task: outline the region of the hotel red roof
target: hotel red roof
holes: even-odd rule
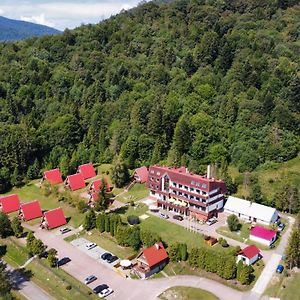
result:
[[[23,214],[23,216],[24,220],[28,221],[42,216],[42,211],[40,206],[39,201],[36,200],[31,202],[21,204],[20,208]]]
[[[143,254],[150,268],[162,262],[168,258],[168,255],[162,243],[160,242],[159,242],[150,247],[143,250]]]
[[[50,210],[44,213],[44,216],[47,223],[49,229],[51,229],[59,227],[66,224],[66,219],[62,208],[55,208],[57,209]]]
[[[250,235],[252,235],[269,241],[272,240],[273,237],[276,236],[277,232],[274,230],[267,229],[259,226],[255,226],[257,227],[252,228],[250,232]]]
[[[95,171],[92,163],[87,163],[89,164],[80,165],[78,168],[78,172],[82,174],[84,179],[88,179],[96,176],[96,172]]]
[[[16,211],[18,211],[20,207],[20,203],[19,196],[16,194],[11,194],[13,195],[4,196],[0,198],[1,210],[4,213],[10,213]]]
[[[149,167],[149,174],[148,178],[153,177],[157,178],[161,178],[165,175],[168,175],[170,179],[174,182],[191,187],[200,189],[208,192],[220,187],[223,194],[227,191],[224,181],[213,178],[207,178],[206,176],[202,176],[197,174],[190,173],[185,167],[176,168],[172,167],[167,167],[156,165]]]
[[[63,182],[62,176],[60,171],[57,167],[57,169],[49,170],[44,172],[44,178],[52,184],[58,184]]]
[[[102,179],[97,179],[99,180],[96,180],[92,183],[91,188],[92,188],[94,192],[98,193],[100,191],[100,187],[102,183]],[[107,180],[105,178],[104,180],[106,187],[106,192],[110,192],[110,186]]]
[[[260,253],[260,251],[255,245],[252,245],[248,246],[239,252],[239,254],[240,254],[250,259],[251,259]]]
[[[78,174],[70,175],[67,178],[67,182],[72,190],[74,191],[85,187],[85,182],[83,177],[81,173],[76,173]]]
[[[147,181],[148,175],[148,171],[147,167],[143,166],[144,167],[137,168],[135,171],[135,175],[140,179],[138,180],[142,183],[145,183]]]

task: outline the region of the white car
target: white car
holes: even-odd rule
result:
[[[87,243],[85,246],[87,250],[90,250],[96,247],[97,245],[94,243]]]
[[[61,234],[64,234],[71,231],[71,229],[67,227],[63,227],[65,228],[61,228],[60,231]]]
[[[107,296],[113,293],[113,290],[110,288],[105,288],[107,289],[102,289],[104,290],[100,291],[98,295],[102,298]]]
[[[210,219],[205,223],[210,226],[217,222],[217,219],[214,217]]]
[[[85,278],[84,282],[86,285],[93,282],[93,281],[97,280],[97,277],[95,275],[91,275],[89,276],[86,278]]]

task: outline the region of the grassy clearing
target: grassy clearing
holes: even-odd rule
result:
[[[145,184],[140,184],[136,183],[128,192],[123,193],[119,196],[116,197],[117,200],[122,202],[125,203],[132,201],[136,201],[144,198],[148,196],[149,195],[149,191]]]
[[[4,260],[10,265],[17,268],[23,265],[28,259],[28,252],[25,247],[20,247],[15,237],[9,237],[11,238],[1,239],[0,240],[1,245],[6,245],[6,253],[3,257]]]
[[[300,154],[298,157],[283,163],[273,163],[269,165],[265,164],[252,173],[258,176],[258,179],[261,186],[263,195],[267,197],[267,199],[272,199],[274,195],[279,189],[283,184],[288,183],[298,187],[300,186]],[[249,195],[249,189],[245,189],[241,183],[238,188],[237,196],[240,197]],[[236,178],[241,175],[236,168],[230,166],[229,171],[230,175],[234,178]]]
[[[300,273],[293,273],[290,277],[286,277],[282,274],[278,274],[274,275],[267,289],[265,290],[264,295],[266,295],[270,297],[277,297],[283,300],[296,300],[300,299],[300,291],[299,287],[300,283]]]
[[[166,300],[176,299],[181,300],[215,300],[220,299],[211,293],[201,289],[188,287],[176,286],[178,287],[173,287],[167,290],[159,296],[159,299]]]

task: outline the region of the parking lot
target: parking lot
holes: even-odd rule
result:
[[[76,247],[81,251],[88,255],[94,259],[100,262],[108,268],[113,269],[114,265],[115,265],[121,260],[119,259],[117,260],[112,263],[108,263],[108,262],[102,259],[101,260],[101,255],[107,252],[106,250],[98,246],[95,247],[89,250],[86,248],[86,244],[91,243],[91,242],[84,238],[79,238],[72,241],[71,244]],[[112,254],[114,255],[115,254],[111,253]]]

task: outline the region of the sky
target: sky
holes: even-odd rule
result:
[[[26,21],[49,26],[63,31],[66,28],[72,29],[81,25],[82,24],[97,23],[106,18],[119,12],[123,9],[128,9],[137,5],[142,0],[81,0],[83,1],[75,0],[0,0],[0,15],[8,18]]]

